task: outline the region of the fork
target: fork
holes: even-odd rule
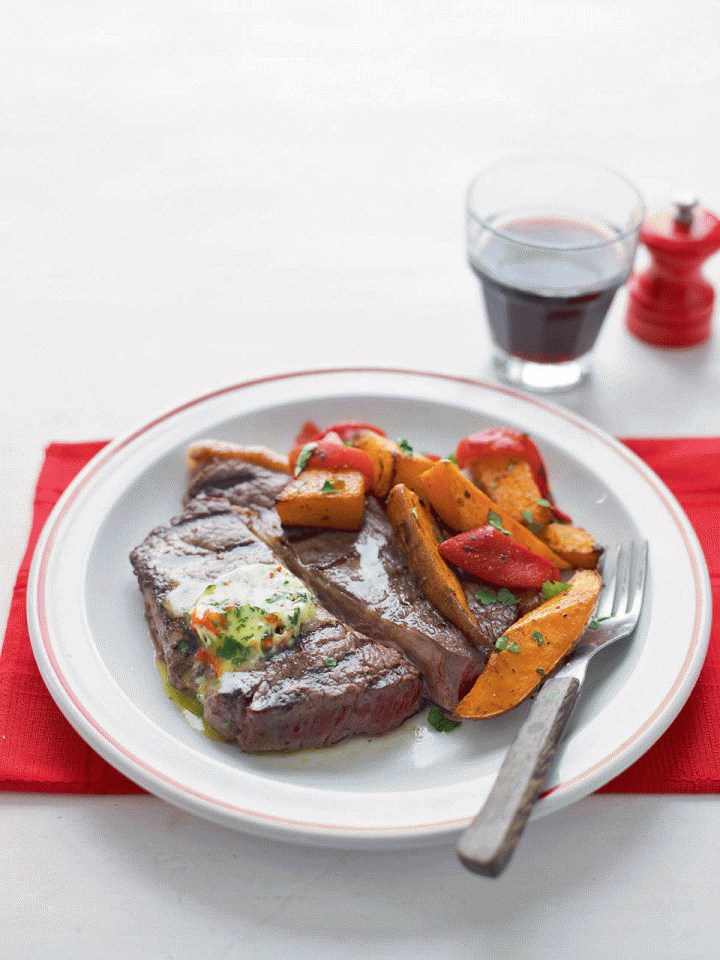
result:
[[[535,698],[530,713],[511,746],[485,803],[474,821],[462,833],[456,848],[460,860],[470,871],[494,878],[501,874],[514,852],[535,803],[576,701],[590,660],[597,651],[630,634],[638,622],[643,602],[648,554],[647,541],[637,540],[621,546],[605,555],[602,566],[603,586],[594,617],[583,634],[572,658],[544,682]]]

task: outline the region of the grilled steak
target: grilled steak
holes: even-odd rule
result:
[[[375,641],[344,625],[317,603],[314,617],[303,627],[296,645],[247,670],[226,672],[216,679],[212,666],[196,657],[201,642],[182,616],[173,615],[165,601],[178,584],[205,584],[244,564],[278,564],[278,557],[250,531],[228,499],[206,498],[188,503],[185,513],[165,526],[158,527],[131,553],[131,562],[144,597],[146,617],[159,660],[164,663],[173,687],[203,693],[204,720],[226,740],[236,740],[244,751],[287,750],[330,745],[355,734],[375,735],[394,729],[421,707],[422,679],[417,669],[395,648]]]
[[[207,461],[191,479],[188,492],[198,504],[205,498],[223,497],[245,513],[248,526],[280,556],[288,568],[313,589],[329,611],[358,630],[379,641],[390,642],[403,651],[422,671],[430,699],[452,712],[486,665],[490,650],[477,647],[424,597],[406,566],[395,543],[392,528],[381,506],[373,497],[367,498],[364,524],[358,532],[326,531],[310,528],[283,528],[273,507],[275,495],[287,482],[287,475],[274,474],[263,468],[226,460]],[[476,585],[466,594],[483,633],[492,642],[519,616],[516,608],[501,604],[481,605],[475,600]]]
[[[204,719],[224,736],[235,739],[247,751],[290,750],[312,746],[326,746],[355,734],[378,735],[393,730],[420,708],[422,685],[420,674],[398,651],[369,639],[346,627],[320,608],[315,618],[304,630],[301,641],[296,649],[269,659],[264,669],[223,674],[217,687],[212,688],[205,698]]]
[[[271,470],[235,459],[212,458],[205,461],[195,470],[190,478],[183,502],[186,506],[199,495],[204,499],[227,498],[235,507],[274,508],[277,497],[290,479],[288,474]]]

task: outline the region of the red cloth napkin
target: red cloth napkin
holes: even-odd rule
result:
[[[0,790],[99,794],[140,793],[144,791],[110,766],[78,736],[55,705],[40,676],[30,645],[25,610],[28,573],[34,547],[45,521],[58,497],[88,460],[103,447],[98,443],[53,443],[48,447],[36,490],[33,521],[28,547],[17,577],[0,662]],[[625,441],[668,485],[683,506],[700,539],[709,566],[715,613],[708,654],[698,681],[688,701],[669,729],[641,759],[603,788],[602,792],[645,793],[720,793],[720,438],[696,438],[688,439],[634,439]]]

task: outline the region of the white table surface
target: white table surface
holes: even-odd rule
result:
[[[637,181],[653,210],[667,205],[675,192],[695,192],[709,209],[720,211],[720,4],[714,0],[575,0],[440,3],[224,0],[96,3],[79,0],[5,0],[0,10],[2,121],[2,292],[5,333],[2,435],[3,620],[28,531],[32,489],[47,441],[116,437],[188,398],[263,374],[330,366],[387,366],[493,379],[478,292],[463,260],[462,192],[474,171],[492,159],[527,149],[563,150],[598,157]],[[465,873],[449,845],[399,853],[318,850],[235,834],[148,797],[65,797],[0,794],[0,956],[11,958],[382,958],[546,959],[719,957],[720,798],[593,795],[561,812],[532,822],[504,876],[493,882]],[[591,385],[555,399],[617,436],[720,433],[720,350],[717,339],[688,351],[660,351],[633,340],[624,330],[625,293],[620,292],[601,338]],[[704,271],[720,287],[720,254]]]

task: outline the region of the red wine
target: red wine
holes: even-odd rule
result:
[[[470,250],[469,261],[482,286],[490,326],[497,346],[513,357],[539,363],[556,363],[574,360],[591,351],[616,291],[627,279],[627,270],[616,240],[620,233],[611,226],[596,221],[544,216],[515,216],[494,219],[493,232],[487,231]]]

